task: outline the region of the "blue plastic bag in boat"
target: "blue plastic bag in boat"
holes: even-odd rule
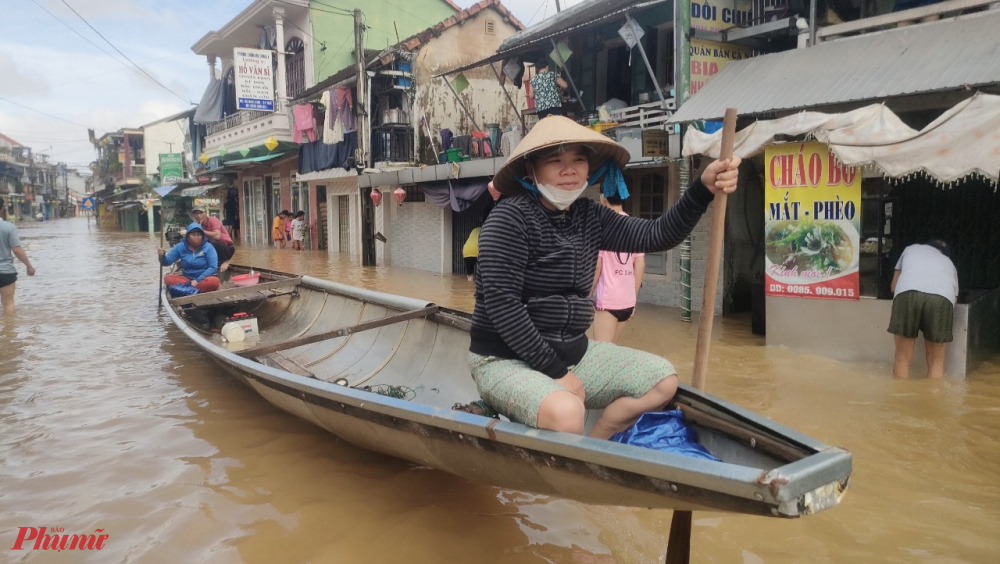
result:
[[[629,428],[612,436],[610,440],[621,443],[715,461],[721,461],[697,442],[697,433],[685,423],[683,413],[679,410],[669,410],[661,412],[649,412],[644,414]]]
[[[198,289],[192,285],[187,283],[183,284],[176,284],[168,287],[168,291],[171,297],[176,298],[194,295],[199,293]]]

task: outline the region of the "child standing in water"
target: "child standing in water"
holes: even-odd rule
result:
[[[634,316],[638,293],[641,287],[645,266],[644,254],[601,250],[598,255],[598,259],[594,282],[594,290],[596,311],[594,321],[594,340],[603,342],[618,343],[628,320]],[[619,214],[627,216],[622,207],[622,198],[617,195],[601,196],[601,203]]]
[[[295,214],[294,219],[290,222],[290,226],[292,242],[292,248],[295,250],[303,250],[304,235],[305,227],[305,212],[300,210]]]
[[[272,228],[272,237],[276,245],[277,246],[282,249],[286,247],[286,220],[290,214],[287,210],[283,210],[274,218]]]

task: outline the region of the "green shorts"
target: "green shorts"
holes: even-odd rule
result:
[[[588,409],[602,409],[620,397],[641,397],[660,381],[677,373],[671,363],[657,355],[604,342],[590,341],[587,352],[578,364],[570,368],[583,384],[586,395],[585,404]],[[469,353],[470,368],[482,399],[494,409],[513,421],[536,427],[538,411],[544,399],[551,393],[565,389],[554,379],[529,367],[524,361]]]
[[[953,304],[943,296],[916,291],[906,291],[896,296],[893,301],[891,318],[888,331],[893,334],[906,338],[915,339],[918,335],[918,331],[923,333],[925,340],[936,343],[945,343],[953,341]]]

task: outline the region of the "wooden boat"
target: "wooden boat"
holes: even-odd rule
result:
[[[851,453],[822,443],[730,403],[682,385],[674,401],[698,433],[700,443],[723,461],[718,462],[535,428],[452,409],[479,398],[467,366],[470,315],[418,300],[361,289],[315,278],[261,271],[260,284],[169,300],[168,313],[179,329],[219,364],[274,405],[321,427],[356,445],[494,486],[549,495],[592,504],[727,512],[797,518],[837,505],[847,490],[852,467]],[[202,329],[191,320],[220,317],[242,311],[257,316],[260,340],[226,343],[219,334]],[[246,268],[234,267],[230,273],[246,272]],[[599,414],[589,413],[590,425]]]

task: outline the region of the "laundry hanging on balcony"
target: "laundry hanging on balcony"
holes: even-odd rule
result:
[[[203,95],[194,115],[194,122],[200,124],[214,123],[223,119],[223,94],[222,81],[214,77],[212,77],[207,88]]]
[[[331,89],[324,92],[321,98],[321,102],[326,108],[326,113],[323,122],[323,135],[324,143],[333,144],[341,142],[345,133],[355,131],[356,127],[353,106],[353,97],[351,89],[346,86],[340,86],[335,89]]]
[[[316,142],[315,121],[313,114],[313,105],[308,104],[299,104],[294,107],[293,112],[294,123],[293,130],[293,142],[301,144],[303,131],[307,134],[310,142]]]
[[[298,173],[303,174],[335,168],[342,168],[350,170],[357,145],[357,132],[344,133],[344,141],[333,145],[328,145],[321,141],[317,141],[300,145],[298,159]]]

